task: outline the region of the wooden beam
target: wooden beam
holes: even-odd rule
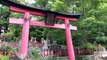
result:
[[[50,28],[54,28],[65,29],[65,24],[55,24],[54,26],[50,26],[46,25],[45,24],[44,22],[40,22],[32,20],[30,20],[30,25],[33,26],[38,26]],[[16,24],[23,24],[24,20],[25,19],[18,19],[10,18],[9,21],[9,23]],[[70,30],[77,30],[77,27],[75,26],[71,26],[70,24]]]
[[[27,10],[19,8],[12,6],[10,6],[10,11],[22,13],[29,12],[31,14],[35,15],[36,16],[40,16],[45,17],[45,14],[40,12],[30,11],[32,10]],[[69,19],[71,21],[76,22],[78,20],[75,18],[69,18],[60,16],[56,16],[55,20],[56,19],[61,20]]]

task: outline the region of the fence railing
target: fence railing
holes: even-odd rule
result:
[[[42,51],[45,57],[46,56],[68,56],[68,54],[67,50],[63,50],[59,49],[60,50],[44,50]],[[94,53],[95,51],[95,49],[74,49],[75,55],[90,55]],[[12,42],[8,43],[9,45],[10,46],[14,48],[14,47],[18,47],[19,43],[18,45],[18,42]],[[40,44],[33,42],[29,44],[31,45],[30,46],[34,47],[43,46],[43,44],[39,43]],[[2,54],[6,55],[8,53],[1,51],[0,50],[0,54]]]
[[[42,51],[41,51],[45,57],[48,56],[68,56],[68,54],[67,50],[44,50]],[[90,55],[94,53],[95,51],[95,49],[75,49],[75,55]],[[10,52],[8,51],[0,51],[0,55],[4,55],[5,56],[10,54]]]
[[[96,50],[94,49],[75,49],[75,54],[78,55],[89,55],[93,54]]]
[[[44,56],[68,56],[68,54],[67,50],[44,50]],[[75,49],[75,55],[90,55],[94,53],[95,51],[95,49]]]

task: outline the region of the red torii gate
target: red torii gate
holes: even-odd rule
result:
[[[68,15],[52,11],[43,10],[31,7],[30,7],[16,3],[9,0],[2,0],[2,4],[8,5],[10,9],[10,11],[17,12],[24,14],[24,18],[23,19],[19,19],[11,18],[9,19],[9,23],[16,24],[21,24],[23,25],[22,28],[23,26],[22,31],[22,38],[21,43],[20,50],[19,52],[20,56],[26,56],[28,51],[28,46],[29,34],[29,30],[30,26],[38,26],[45,27],[54,28],[65,29],[66,37],[66,39],[68,51],[69,60],[75,60],[74,50],[72,41],[71,32],[70,30],[77,30],[77,27],[75,26],[71,26],[69,23],[69,21],[76,21],[76,18],[77,20],[80,16],[79,14],[75,15]],[[30,19],[30,14],[32,14],[36,16],[40,16],[47,17],[47,21],[46,22],[42,22],[34,21]],[[51,15],[52,17],[53,15],[53,19],[51,20],[54,20],[54,18],[56,19],[63,20],[64,22],[64,24],[55,24],[53,23],[55,22],[50,20],[49,16]],[[51,14],[49,15],[47,14]],[[51,23],[48,23],[49,22]]]

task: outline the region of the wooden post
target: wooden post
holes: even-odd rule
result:
[[[65,22],[65,29],[66,27],[65,31],[66,35],[66,39],[68,51],[68,56],[69,60],[75,60],[74,50],[73,46],[71,33],[70,29],[69,20],[67,19],[66,18],[64,24]]]
[[[26,12],[24,16],[24,19],[22,31],[22,38],[21,42],[20,51],[19,52],[21,57],[24,58],[26,57],[28,50],[28,46],[29,34],[29,23],[30,17],[30,13]]]

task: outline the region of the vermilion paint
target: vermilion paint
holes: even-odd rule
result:
[[[56,16],[56,19],[64,20],[64,24],[60,25],[62,24],[56,24],[53,26],[48,26],[44,24],[46,23],[42,22],[39,22],[30,20],[30,14],[32,14],[38,16],[43,16],[43,17],[46,15],[40,12],[38,12],[27,10],[23,10],[23,9],[12,6],[10,6],[10,10],[14,12],[17,12],[25,14],[24,15],[24,19],[18,19],[10,18],[9,22],[11,23],[18,24],[22,24],[23,25],[22,30],[22,36],[20,48],[20,52],[19,50],[20,55],[25,55],[26,57],[28,50],[28,45],[29,35],[29,31],[30,25],[33,26],[40,26],[44,27],[53,28],[65,29],[66,36],[66,40],[68,49],[68,54],[69,60],[75,60],[74,50],[72,41],[71,32],[70,30],[77,30],[77,28],[78,27],[69,25],[69,21],[76,21],[76,18],[69,18],[60,16]]]
[[[30,25],[33,26],[39,26],[43,27],[52,28],[65,29],[65,24],[54,24],[54,26],[48,26],[44,24],[46,23],[42,22],[41,22],[30,20]],[[9,23],[16,24],[23,24],[24,22],[24,20],[22,19],[18,19],[10,18],[9,21]],[[77,30],[77,27],[75,26],[70,26],[72,25],[69,26],[70,30]]]
[[[20,55],[22,55],[26,56],[28,51],[28,46],[29,34],[29,25],[30,21],[29,23],[30,19],[29,21],[30,15],[30,13],[26,12],[24,16],[24,21],[23,19],[24,23],[23,21],[22,34],[22,36],[20,48],[20,52],[19,50]]]
[[[68,19],[65,19],[65,23],[64,21],[66,27],[65,31],[66,35],[66,41],[68,50],[68,54],[69,58],[68,56],[69,60],[75,60],[74,50],[72,40],[70,28],[69,21]]]

